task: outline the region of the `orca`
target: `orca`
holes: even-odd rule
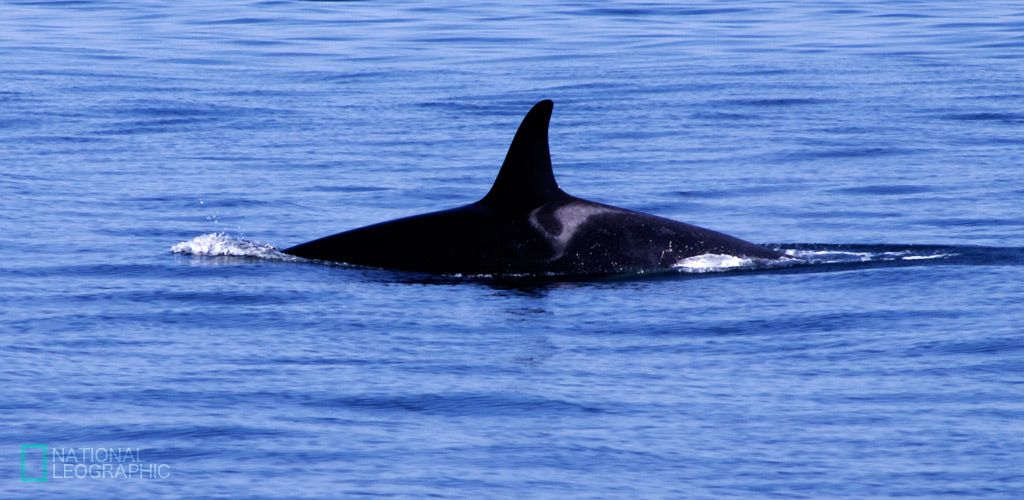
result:
[[[685,223],[577,198],[562,191],[554,178],[548,144],[548,127],[553,107],[551,100],[540,101],[528,112],[517,131],[493,186],[481,200],[464,206],[383,222],[335,234],[285,249],[284,253],[304,258],[404,271],[451,275],[597,275],[669,270],[685,259],[706,254],[715,254],[773,260],[787,257],[783,253],[727,235]]]

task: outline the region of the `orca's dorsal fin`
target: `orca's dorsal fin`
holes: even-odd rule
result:
[[[548,127],[553,107],[552,100],[543,100],[535,105],[522,121],[514,137],[500,171],[490,191],[479,203],[485,204],[497,210],[514,213],[528,212],[550,201],[567,195],[559,189],[553,174],[548,143]]]

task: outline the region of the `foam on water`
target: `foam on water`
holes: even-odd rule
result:
[[[789,247],[777,246],[776,249],[784,252],[788,258],[776,259],[749,258],[722,254],[705,254],[682,259],[671,267],[675,271],[695,274],[735,271],[765,270],[783,268],[840,264],[879,263],[893,263],[928,260],[950,259],[961,255],[947,248],[918,248],[879,246],[875,248],[859,248],[854,246],[811,244],[797,244]],[[225,233],[208,233],[174,245],[170,249],[171,253],[203,257],[241,257],[293,262],[321,262],[287,255],[271,244],[231,236]],[[491,278],[493,275],[471,275],[475,278]],[[457,278],[468,277],[461,274],[453,274]],[[322,261],[330,266],[338,263]],[[545,277],[557,277],[546,273]],[[528,276],[516,275],[523,278]]]
[[[675,264],[673,268],[686,272],[698,273],[723,271],[739,269],[747,269],[757,267],[755,260],[763,260],[761,259],[753,259],[721,254],[704,254],[683,259]]]
[[[779,247],[775,249],[782,251],[789,257],[776,260],[740,257],[720,254],[704,254],[683,259],[674,265],[673,269],[686,273],[704,273],[743,270],[761,270],[800,266],[816,266],[836,264],[881,263],[895,263],[913,261],[949,259],[961,255],[948,249],[928,248],[909,248],[895,249],[891,247],[881,247],[866,249],[859,249],[853,246],[833,245],[804,244],[789,248]],[[801,247],[816,247],[811,249]]]
[[[230,256],[249,257],[272,260],[298,261],[302,260],[297,257],[283,253],[270,244],[233,237],[224,233],[211,233],[198,236],[190,240],[173,245],[169,250],[173,253],[197,256]]]
[[[829,249],[817,249],[813,250],[801,249],[784,249],[786,254],[807,264],[835,264],[840,263],[904,261],[942,259],[954,257],[959,254],[945,250],[933,249],[911,249],[893,250],[883,249],[858,251],[853,249],[844,250],[841,245],[831,245]]]

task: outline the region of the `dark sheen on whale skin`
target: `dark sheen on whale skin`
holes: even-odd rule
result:
[[[686,258],[706,254],[719,254],[750,258],[781,259],[785,254],[731,236],[681,222],[584,200],[568,195],[556,185],[551,166],[547,134],[553,103],[547,99],[536,104],[522,121],[493,187],[482,200],[465,206],[383,222],[321,238],[286,249],[284,253],[300,257],[374,267],[438,274],[491,275],[590,275],[670,269]]]

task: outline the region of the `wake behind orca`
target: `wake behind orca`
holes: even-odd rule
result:
[[[284,253],[306,258],[383,268],[437,274],[490,275],[595,275],[672,269],[690,257],[711,254],[772,260],[787,257],[783,253],[717,232],[673,220],[580,199],[563,192],[556,183],[549,154],[548,129],[553,103],[549,99],[537,103],[523,119],[492,188],[481,200],[466,206],[379,223],[321,238],[286,249]]]

